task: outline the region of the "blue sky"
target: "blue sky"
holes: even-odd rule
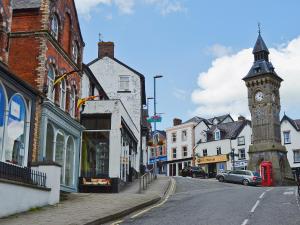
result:
[[[195,115],[206,117],[211,117],[226,113],[231,113],[236,117],[239,113],[249,117],[249,112],[247,108],[246,88],[240,80],[248,71],[253,61],[250,49],[254,46],[257,36],[257,26],[258,20],[262,25],[262,35],[267,45],[271,50],[271,58],[276,70],[288,83],[281,88],[286,89],[282,102],[282,111],[286,111],[291,117],[300,118],[300,108],[292,106],[300,103],[298,99],[291,97],[296,94],[297,88],[292,90],[288,84],[293,85],[300,75],[300,66],[295,63],[291,67],[289,61],[282,60],[287,57],[296,62],[300,57],[300,34],[299,27],[300,15],[299,11],[300,2],[296,0],[279,1],[275,0],[254,0],[250,1],[232,0],[221,1],[212,0],[76,0],[80,19],[82,33],[86,44],[84,56],[84,62],[88,63],[97,56],[98,33],[103,34],[103,40],[115,42],[115,57],[137,70],[146,76],[146,91],[148,96],[153,96],[153,76],[160,73],[165,77],[157,81],[157,111],[164,113],[162,122],[157,129],[163,129],[171,126],[173,117],[177,117],[186,120]],[[151,112],[153,108],[153,102],[151,102]]]

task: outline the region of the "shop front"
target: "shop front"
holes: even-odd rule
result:
[[[196,166],[199,166],[203,168],[206,172],[210,178],[211,178],[215,177],[217,173],[223,171],[227,170],[228,166],[227,165],[228,160],[229,160],[227,155],[218,155],[214,156],[198,157],[197,156],[195,163]]]
[[[156,161],[157,165],[157,173],[160,174],[166,174],[167,170],[167,156],[157,156],[155,161],[155,158],[155,157],[150,158],[149,163],[150,166],[151,164],[153,168]]]

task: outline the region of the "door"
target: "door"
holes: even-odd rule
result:
[[[208,164],[208,176],[211,178],[215,177],[217,172],[216,163],[210,163],[212,164]]]

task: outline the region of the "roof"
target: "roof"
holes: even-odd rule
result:
[[[205,120],[206,120],[206,119],[196,116],[192,118],[181,124],[179,125],[186,124],[192,122],[197,123],[197,124]]]
[[[146,104],[146,99],[145,82],[145,76],[139,72],[135,70],[119,60],[118,59],[109,57],[109,58],[113,60],[119,64],[123,66],[137,75],[141,78],[142,92],[142,102],[145,106]],[[101,58],[97,58],[86,65],[88,66],[88,67],[97,62],[100,60],[101,60]]]
[[[267,52],[268,54],[269,52],[269,51],[262,37],[261,36],[260,32],[258,36],[258,37],[252,52],[253,54],[256,53],[263,51]]]
[[[155,130],[157,131],[153,131],[151,132],[151,136],[152,136],[157,133],[161,134],[162,136],[166,137],[166,132],[162,130]]]
[[[41,0],[12,0],[12,8],[15,9],[24,9],[39,8],[41,5]]]
[[[218,123],[222,123],[227,117],[230,117],[232,120],[233,122],[233,120],[230,114],[226,114],[226,115],[219,116],[208,119],[206,120],[211,124],[213,124],[213,120],[216,119],[220,122]]]
[[[212,135],[215,130],[218,129],[221,131],[221,140],[224,139],[235,139],[240,133],[247,124],[250,124],[250,121],[246,120],[242,120],[244,121],[237,121],[226,123],[222,123],[217,125],[213,125],[206,133],[211,134],[207,136],[207,141],[214,141],[214,135]]]
[[[289,117],[286,115],[284,115],[281,121],[281,123],[285,120],[289,121],[292,126],[298,131],[300,131],[300,119],[298,119],[294,120]]]

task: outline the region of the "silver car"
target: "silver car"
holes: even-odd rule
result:
[[[222,182],[226,181],[227,182],[240,183],[244,185],[260,185],[262,180],[258,172],[256,172],[248,170],[233,170],[235,171],[230,171],[226,173],[220,174],[220,176],[218,178],[219,181]]]

